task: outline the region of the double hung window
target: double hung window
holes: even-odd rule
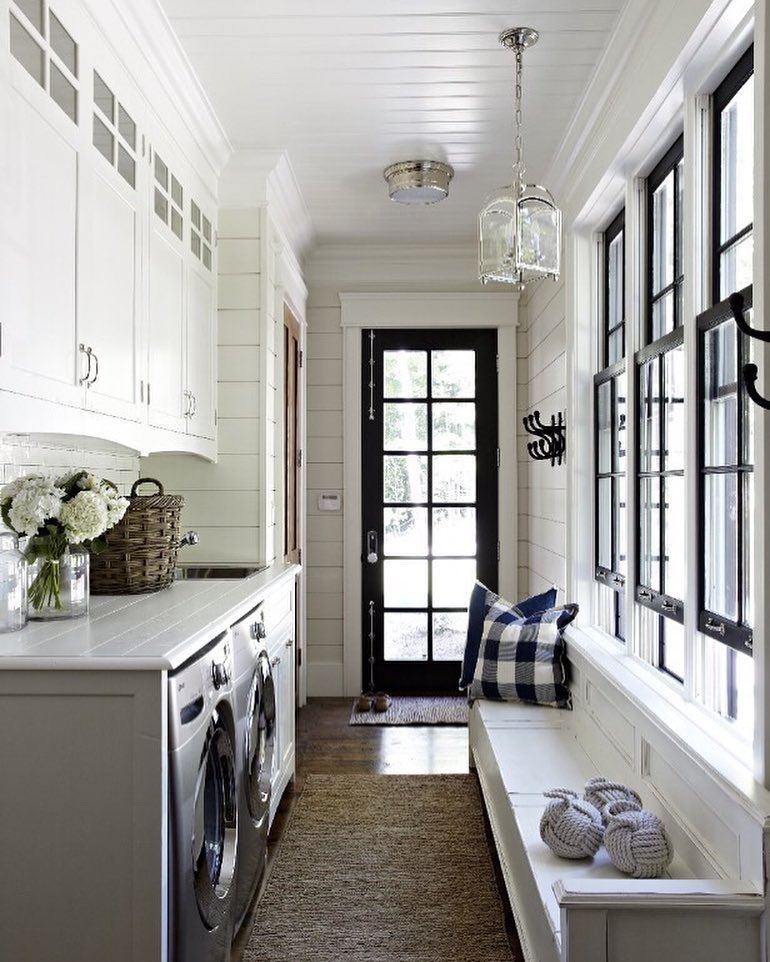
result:
[[[612,593],[603,592],[602,600],[605,610],[604,627],[621,640],[625,639],[625,611],[623,591],[625,585],[627,553],[626,546],[626,415],[627,393],[625,360],[625,218],[622,210],[605,231],[603,242],[603,284],[604,288],[601,348],[604,367],[594,377],[595,442],[596,468],[595,506],[596,527],[595,578]]]

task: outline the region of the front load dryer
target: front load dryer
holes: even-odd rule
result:
[[[234,915],[236,931],[244,921],[264,871],[266,855],[276,717],[276,702],[269,657],[264,643],[266,635],[263,610],[260,604],[232,627],[236,720],[236,759],[238,783],[237,790],[239,811],[238,824],[238,858]]]
[[[228,630],[169,675],[169,962],[227,962],[229,958],[234,925],[233,914],[238,831],[236,762],[234,749],[235,725],[231,634]]]

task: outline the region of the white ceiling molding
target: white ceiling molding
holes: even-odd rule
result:
[[[266,207],[273,223],[291,249],[298,262],[302,263],[312,242],[313,230],[309,214],[299,189],[288,157],[284,151],[252,148],[241,148],[234,152],[222,174],[219,191],[220,207],[227,209],[245,209]]]
[[[165,98],[198,144],[215,177],[219,176],[232,151],[229,139],[186,53],[160,3],[153,0],[132,0],[131,4],[117,0],[83,0],[84,6],[105,37],[120,37],[121,42],[115,53],[146,89],[148,70],[160,97],[150,99],[150,104],[164,122],[171,126],[172,117],[165,111],[158,109],[160,98]],[[131,51],[125,43],[126,32],[133,42]]]

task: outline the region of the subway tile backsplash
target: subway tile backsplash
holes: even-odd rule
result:
[[[114,483],[122,495],[128,495],[134,482],[139,476],[139,456],[123,449],[113,448],[90,439],[64,438],[36,435],[0,434],[0,483],[5,484],[24,474],[35,472],[58,475],[83,468]]]

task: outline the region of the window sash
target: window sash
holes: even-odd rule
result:
[[[620,362],[594,376],[595,414],[594,446],[595,454],[595,579],[615,591],[622,591],[625,585],[627,561],[626,530],[626,470],[627,452],[625,444],[627,397],[625,363]]]
[[[603,296],[601,360],[605,368],[625,358],[625,210],[621,210],[604,232],[603,245],[604,260],[603,271]]]
[[[750,517],[753,497],[753,412],[742,384],[742,369],[749,360],[750,342],[736,327],[730,302],[724,300],[698,316],[698,446],[699,492],[698,497],[699,541],[699,630],[713,639],[744,653],[752,653],[753,643],[751,592],[753,579]],[[729,370],[719,356],[708,370],[707,339],[721,328],[726,335],[719,350],[730,355],[724,348],[735,347]],[[726,599],[720,612],[709,604],[709,560],[723,558],[726,566],[713,574],[712,581],[722,587]],[[710,526],[707,511],[710,500],[719,504],[719,527]],[[742,290],[746,314],[752,309],[752,287]],[[708,418],[717,403],[717,415]],[[727,510],[730,503],[735,507],[732,512]],[[712,338],[711,345],[720,344]]]
[[[647,235],[648,239],[647,262],[648,308],[645,343],[652,343],[659,337],[682,326],[682,312],[683,260],[682,254],[683,230],[682,208],[684,140],[682,134],[668,150],[647,178]],[[662,216],[655,197],[670,177],[671,183],[670,211],[667,203],[666,215]],[[656,314],[661,313],[661,307],[664,314],[671,313],[671,324],[656,324]],[[670,269],[667,263],[668,259],[667,245],[670,246]]]

